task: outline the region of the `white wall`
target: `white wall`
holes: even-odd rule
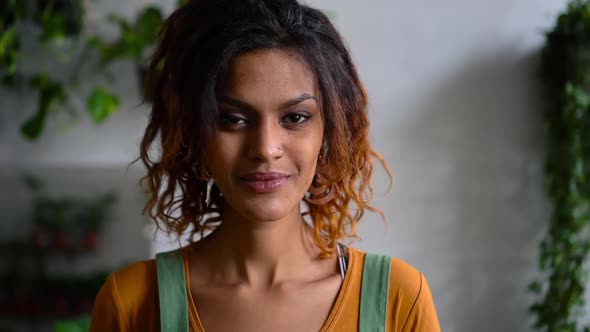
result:
[[[376,205],[384,210],[388,220],[387,232],[377,216],[369,215],[361,226],[363,240],[356,244],[359,248],[390,254],[404,259],[424,272],[430,283],[444,331],[529,331],[530,319],[526,309],[532,301],[525,288],[536,272],[537,246],[547,224],[548,206],[543,190],[543,154],[542,105],[535,76],[536,56],[543,42],[543,31],[553,24],[555,15],[565,7],[565,0],[512,0],[478,1],[462,0],[434,1],[424,0],[372,1],[313,0],[308,2],[320,8],[335,11],[337,24],[350,47],[371,98],[372,135],[375,146],[384,156],[394,174],[393,192],[378,198]],[[104,165],[121,168],[136,156],[137,143],[145,123],[146,110],[136,107],[138,100],[133,68],[120,63],[116,71],[128,93],[121,112],[96,129],[84,117],[73,129],[52,130],[36,145],[20,140],[13,124],[20,122],[31,107],[31,101],[15,98],[0,98],[0,165]],[[93,17],[110,10],[126,14],[149,1],[102,0],[91,4],[96,7]],[[377,172],[375,180],[378,194],[384,192],[386,179],[383,172]]]

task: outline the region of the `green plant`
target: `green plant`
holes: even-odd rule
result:
[[[91,317],[89,315],[85,315],[75,319],[64,321],[57,321],[54,327],[54,332],[86,332],[90,330]]]
[[[131,60],[136,65],[138,72],[140,84],[140,90],[143,90],[143,84],[147,70],[147,65],[149,52],[156,42],[158,35],[163,23],[163,15],[159,8],[153,6],[149,6],[142,10],[132,24],[121,16],[110,14],[107,20],[118,25],[120,36],[117,40],[108,42],[97,36],[92,36],[87,39],[87,44],[99,51],[100,57],[99,68],[103,69],[116,60],[121,59]]]
[[[548,145],[546,167],[547,188],[553,207],[548,233],[540,244],[539,268],[542,276],[531,283],[529,289],[538,296],[537,301],[529,308],[535,316],[535,328],[544,331],[590,331],[590,327],[579,323],[584,303],[584,293],[588,280],[588,271],[585,266],[590,248],[590,0],[576,0],[570,2],[566,11],[558,17],[555,28],[547,34],[546,45],[542,51],[541,64],[541,76],[546,89],[547,105],[545,115],[548,137]]]
[[[38,92],[37,111],[21,125],[21,132],[23,136],[31,140],[37,139],[41,134],[49,114],[60,109],[72,110],[72,106],[68,104],[69,96],[76,91],[77,85],[71,80],[66,82],[50,77],[43,67],[35,73],[28,76],[19,71],[21,65],[19,61],[22,57],[20,43],[21,38],[36,38],[41,49],[48,49],[52,44],[61,43],[66,39],[75,40],[79,39],[84,16],[82,0],[10,0],[0,2],[0,78],[5,88],[18,89],[22,90],[26,86]],[[119,103],[118,99],[103,88],[95,87],[87,98],[88,111],[95,123],[99,123],[116,110]],[[25,28],[33,24],[40,32],[35,35],[35,29]],[[42,58],[53,56],[50,51],[42,55]],[[61,59],[51,59],[57,61]]]
[[[117,25],[120,33],[120,37],[114,41],[108,42],[97,36],[90,36],[87,40],[88,44],[98,50],[100,54],[100,65],[105,66],[118,59],[125,59],[133,61],[138,65],[146,65],[151,48],[157,43],[158,36],[164,21],[164,15],[158,6],[147,6],[139,12],[137,16],[134,20],[130,21],[119,15],[111,14],[107,16],[107,21]],[[189,0],[176,0],[176,6],[179,7],[187,3]]]
[[[104,74],[111,80],[116,80],[116,75],[109,74],[108,66],[116,60],[125,60],[134,62],[138,69],[141,89],[143,86],[143,80],[150,51],[157,41],[159,31],[163,23],[164,16],[157,6],[149,6],[140,11],[135,19],[128,20],[121,16],[113,14],[107,16],[106,21],[118,25],[120,37],[113,41],[107,41],[100,36],[90,35],[81,35],[84,15],[83,0],[2,0],[0,4],[0,81],[8,88],[15,88],[27,86],[39,92],[37,108],[37,112],[24,122],[21,127],[21,132],[24,137],[31,140],[37,140],[42,134],[48,115],[61,109],[69,110],[71,114],[77,113],[69,103],[71,93],[78,93],[78,76],[76,71],[70,75],[70,80],[62,81],[50,77],[44,69],[26,78],[19,70],[21,54],[20,43],[21,38],[34,38],[27,29],[21,29],[22,25],[35,24],[41,32],[36,37],[39,43],[46,46],[66,39],[82,41],[83,47],[79,62],[72,67],[79,67],[87,57],[89,51],[93,50],[99,52],[99,60],[95,67],[95,72]],[[96,86],[86,97],[87,110],[94,123],[100,123],[105,120],[118,109],[120,102],[116,95],[103,86]],[[177,7],[185,4],[188,0],[177,0]],[[42,58],[52,54],[41,54]]]
[[[131,23],[120,16],[112,14],[107,17],[109,21],[118,25],[120,32],[120,37],[116,40],[111,42],[107,42],[98,37],[94,36],[88,38],[88,43],[100,51],[101,58],[100,62],[103,66],[109,64],[117,59],[125,58],[140,63],[145,60],[145,54],[148,50],[155,42],[158,36],[159,31],[163,23],[163,15],[158,7],[150,6],[140,12],[135,22]]]

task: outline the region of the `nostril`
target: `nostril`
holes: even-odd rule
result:
[[[267,160],[281,159],[284,155],[284,151],[283,147],[274,147],[276,148],[260,149],[249,149],[249,153],[248,154],[249,158],[260,161]]]

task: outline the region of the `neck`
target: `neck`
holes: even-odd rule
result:
[[[263,287],[270,287],[299,275],[310,262],[318,258],[318,254],[312,239],[310,229],[303,220],[299,207],[284,219],[268,222],[249,220],[229,209],[224,210],[223,221],[219,227],[209,236],[203,240],[203,251],[211,255],[212,272],[211,279],[231,284],[245,284]]]

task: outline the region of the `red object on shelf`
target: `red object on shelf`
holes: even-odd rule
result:
[[[48,247],[50,243],[50,237],[47,231],[46,231],[42,229],[36,229],[33,234],[33,241],[36,248],[40,249],[44,249]]]
[[[70,302],[67,296],[60,296],[55,299],[55,313],[59,316],[65,316],[69,314],[70,312]]]
[[[63,231],[61,231],[55,235],[54,242],[55,247],[60,250],[67,250],[70,248],[71,242],[69,237],[67,233]]]
[[[7,303],[1,302],[0,303],[0,315],[6,315],[10,313],[11,311],[11,305],[10,307]]]
[[[85,234],[83,242],[83,246],[86,250],[90,251],[94,251],[97,249],[98,245],[98,235],[94,232],[90,231]]]
[[[78,312],[85,313],[90,312],[92,311],[93,303],[90,299],[86,298],[82,298],[79,302]]]
[[[36,296],[34,296],[29,299],[29,315],[36,317],[43,313],[43,302],[41,298]]]
[[[17,298],[16,299],[13,313],[17,315],[18,316],[22,316],[26,315],[28,307],[27,299],[23,296],[21,296]]]

